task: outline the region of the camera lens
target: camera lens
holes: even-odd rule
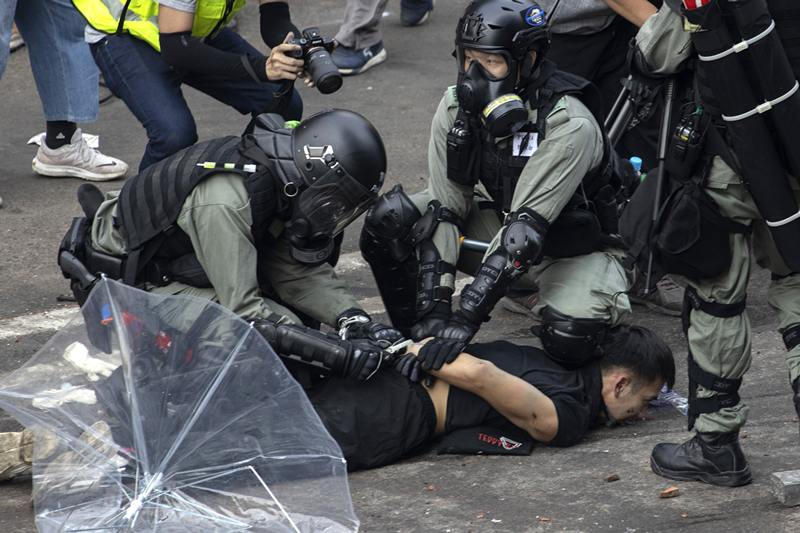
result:
[[[306,67],[319,91],[324,94],[329,94],[335,92],[342,86],[343,80],[339,70],[333,62],[328,51],[321,47],[310,49],[306,56]]]

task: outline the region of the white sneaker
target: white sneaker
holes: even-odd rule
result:
[[[128,165],[121,160],[107,156],[97,150],[90,147],[82,137],[81,129],[77,128],[71,139],[70,143],[56,149],[49,149],[44,140],[32,162],[32,169],[40,175],[62,177],[76,177],[91,181],[108,181],[122,176],[128,171]]]

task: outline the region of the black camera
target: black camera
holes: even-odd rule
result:
[[[343,81],[338,69],[331,59],[330,54],[334,49],[335,45],[333,39],[329,36],[322,36],[317,26],[303,29],[302,38],[289,41],[289,44],[298,44],[302,49],[286,54],[304,61],[306,69],[310,74],[314,83],[322,94],[329,94],[335,92],[341,87]]]

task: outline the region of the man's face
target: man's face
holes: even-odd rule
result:
[[[478,62],[487,72],[492,78],[499,79],[505,76],[508,72],[509,68],[505,58],[499,54],[485,53],[469,49],[464,50],[465,62],[463,68],[466,73],[472,61]]]
[[[610,393],[605,395],[604,399],[610,415],[618,422],[627,419],[631,419],[642,418],[648,406],[649,401],[656,399],[664,383],[658,380],[654,382],[641,387],[636,391],[629,380],[627,384],[618,384]]]

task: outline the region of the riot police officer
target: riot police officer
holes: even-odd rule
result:
[[[242,137],[226,137],[197,144],[151,166],[127,182],[121,191],[109,192],[104,199],[97,188],[79,189],[79,197],[88,217],[75,221],[62,246],[59,261],[79,301],[84,300],[91,285],[81,280],[80,273],[99,274],[163,294],[187,294],[217,301],[244,319],[268,325],[267,334],[275,336],[274,327],[286,324],[317,326],[320,322],[336,327],[346,326],[372,338],[399,339],[397,331],[370,321],[345,283],[336,276],[332,267],[339,249],[335,240],[347,226],[375,202],[385,177],[386,155],[380,135],[364,117],[347,110],[329,110],[316,114],[288,130],[279,115],[261,115],[254,134]]]
[[[539,287],[541,300],[533,310],[543,318],[538,334],[550,356],[576,366],[600,354],[598,347],[607,327],[619,324],[631,309],[625,292],[630,286],[630,274],[620,266],[624,253],[616,244],[617,206],[625,192],[614,154],[604,139],[599,93],[582,78],[561,72],[545,56],[549,47],[548,15],[534,3],[507,0],[473,0],[463,12],[456,29],[457,85],[447,90],[433,119],[429,149],[429,190],[410,198],[398,187],[381,197],[368,213],[361,239],[361,252],[371,266],[394,327],[419,339],[436,336],[419,354],[429,369],[452,361],[481,326],[510,285]],[[484,256],[459,251],[459,239],[464,236],[492,242]],[[456,270],[476,276],[463,291],[457,309],[451,308]],[[479,182],[488,194],[477,191]]]
[[[703,135],[696,135],[697,163],[684,162],[692,179],[698,178],[701,193],[711,200],[703,203],[703,219],[715,209],[724,229],[721,235],[703,228],[697,236],[698,246],[704,251],[688,266],[701,274],[688,277],[683,321],[689,349],[689,429],[697,430],[694,436],[682,444],[657,444],[650,458],[654,473],[673,480],[698,481],[724,486],[745,485],[753,478],[739,441],[739,430],[747,420],[749,409],[737,393],[751,362],[751,327],[746,311],[746,292],[751,266],[751,250],[759,266],[771,271],[772,281],[767,291],[769,304],[777,310],[787,351],[786,360],[795,394],[795,407],[800,414],[800,334],[800,218],[797,214],[800,195],[795,177],[800,173],[797,121],[800,114],[800,97],[797,93],[800,65],[796,60],[798,43],[790,37],[800,26],[795,3],[790,0],[746,0],[685,2],[666,0],[659,12],[647,21],[638,35],[636,64],[653,75],[670,75],[691,66],[693,93],[685,104],[691,118],[682,120],[677,128],[691,126]],[[726,258],[712,269],[715,256]],[[678,147],[683,140],[673,136]],[[712,247],[723,253],[709,253]]]

